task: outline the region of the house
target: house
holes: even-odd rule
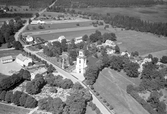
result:
[[[138,62],[139,66],[140,66],[138,70],[138,72],[142,72],[143,70],[143,65],[148,62],[151,62],[153,60],[150,58],[144,58],[143,60]]]
[[[8,63],[13,61],[13,57],[11,56],[4,56],[6,57],[1,57],[1,63],[3,64]]]
[[[76,37],[75,40],[75,44],[80,43],[83,41],[82,38],[82,36],[78,37]]]
[[[113,54],[115,53],[115,49],[109,48],[106,49],[108,55]]]
[[[22,66],[28,66],[28,64],[32,62],[32,59],[28,57],[21,55],[23,54],[18,54],[20,55],[16,56],[16,62]]]
[[[106,40],[106,42],[102,44],[104,47],[109,46],[109,47],[113,47],[113,49],[116,45],[113,41],[109,40]]]
[[[76,72],[80,74],[84,74],[86,70],[87,64],[87,59],[85,55],[84,56],[84,52],[85,51],[81,50],[80,49],[79,54],[77,58],[76,65]]]
[[[58,39],[59,42],[61,43],[62,40],[67,38],[64,37],[66,36],[60,36]]]
[[[129,51],[124,51],[126,52],[121,52],[121,56],[123,56],[127,55],[128,57],[132,56],[127,52]]]
[[[45,21],[37,20],[32,20],[31,24],[45,24]]]
[[[27,43],[28,42],[32,42],[33,41],[33,37],[28,35],[26,38]]]

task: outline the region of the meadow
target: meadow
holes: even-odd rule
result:
[[[125,15],[133,17],[139,18],[145,21],[156,22],[165,22],[166,24],[167,20],[167,5],[153,5],[155,6],[145,7],[135,7],[119,8],[120,7],[116,8],[110,8],[106,7],[98,8],[97,7],[93,8],[89,8],[75,9],[78,11],[87,12],[91,12],[95,13],[104,14],[110,13],[112,16],[119,15]]]
[[[14,57],[21,53],[21,51],[19,50],[6,50],[4,51],[0,51],[0,57],[9,56],[13,56]]]
[[[130,96],[126,93],[126,86],[129,84],[133,84],[137,86],[140,82],[140,80],[139,79],[135,79],[131,80],[132,79],[127,78],[127,76],[112,70],[108,69],[104,69],[99,75],[98,79],[97,79],[95,84],[94,85],[95,90],[99,93],[102,98],[104,99],[110,104],[114,107],[114,111],[119,114],[148,114],[148,112],[147,111],[143,109],[143,107],[139,104]]]

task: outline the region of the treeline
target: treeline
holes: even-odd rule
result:
[[[14,18],[20,16],[18,17],[24,18],[28,18],[32,17],[33,14],[31,13],[0,13],[0,18]]]
[[[147,6],[155,4],[159,4],[163,3],[163,0],[155,0],[157,1],[153,0],[70,0],[72,1],[66,0],[58,0],[57,4],[55,5],[60,6],[68,7],[77,8],[84,8],[89,6],[98,7],[122,7],[137,6]]]
[[[77,12],[73,11],[73,13],[79,13],[77,14],[87,15],[91,17],[91,19],[96,20],[105,20],[103,21],[107,24],[113,25],[111,26],[116,27],[125,28],[127,30],[133,30],[143,32],[148,32],[158,35],[167,36],[167,23],[163,23],[159,22],[151,23],[147,21],[144,21],[140,19],[133,17],[126,16],[120,15],[112,16],[111,14],[107,13],[107,15],[103,15],[95,13],[83,12]]]
[[[2,101],[6,101],[8,103],[13,103],[18,106],[24,106],[26,108],[34,108],[36,107],[38,102],[35,99],[29,95],[23,92],[17,91],[13,92],[12,90],[18,86],[24,81],[26,80],[30,80],[31,76],[29,71],[22,69],[21,69],[18,74],[13,74],[13,75],[2,79],[0,83],[0,100]]]
[[[30,6],[32,8],[42,8],[40,7],[44,8],[51,4],[53,1],[56,1],[54,0],[34,0],[36,1],[32,0],[0,0],[0,4],[13,5],[20,6],[24,5],[22,6]]]

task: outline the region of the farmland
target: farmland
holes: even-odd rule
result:
[[[141,105],[140,105],[132,98],[126,93],[126,87],[128,84],[132,84],[137,85],[140,83],[139,79],[132,79],[132,80],[126,77],[128,76],[124,75],[120,74],[122,73],[118,73],[115,71],[107,69],[104,69],[100,74],[95,84],[94,85],[95,90],[110,104],[114,107],[115,112],[119,114],[147,114],[147,112],[143,109]]]
[[[79,9],[75,9],[78,11],[87,12],[91,12],[95,13],[104,14],[109,13],[114,16],[115,15],[125,15],[133,17],[136,17],[146,21],[155,22],[167,22],[167,14],[166,16],[167,10],[167,6],[165,5],[154,5],[156,6],[144,7],[136,7],[120,8],[109,8],[105,7],[101,8],[91,8]]]
[[[0,57],[9,56],[10,56],[10,55],[15,57],[16,56],[20,53],[22,52],[19,50],[9,50],[7,51],[0,51]]]

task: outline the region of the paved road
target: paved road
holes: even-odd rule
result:
[[[97,26],[96,28],[92,26],[86,26],[88,27],[84,27],[70,28],[61,29],[51,30],[46,30],[38,31],[24,32],[23,35],[31,35],[31,36],[35,35],[48,34],[54,33],[65,32],[79,31],[86,30],[97,29]]]
[[[4,49],[0,49],[0,51],[5,51],[10,50],[14,50],[16,48],[6,48]]]
[[[60,68],[53,63],[52,63],[49,61],[38,55],[37,52],[33,52],[29,50],[29,49],[25,47],[24,50],[31,53],[35,55],[43,60],[47,61],[48,63],[53,65],[56,69],[56,70],[62,74],[69,79],[70,79],[75,83],[76,82],[80,82],[82,86],[83,85],[86,89],[87,88],[82,82],[73,76],[69,73]],[[93,99],[93,103],[96,104],[96,105],[100,110],[103,114],[114,114],[114,111],[113,113],[108,111],[102,103],[98,100],[94,94],[93,95],[91,91],[90,91],[92,95]]]

